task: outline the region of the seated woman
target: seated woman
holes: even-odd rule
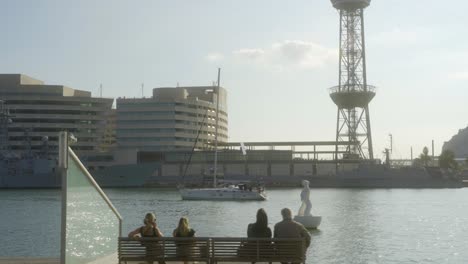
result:
[[[271,230],[268,226],[268,218],[266,213],[264,209],[262,208],[257,211],[256,220],[256,222],[248,225],[247,234],[248,238],[271,238],[272,234]]]
[[[195,231],[191,228],[189,226],[189,222],[187,218],[185,217],[181,217],[179,221],[179,223],[176,229],[174,229],[173,233],[173,237],[183,237],[187,238],[194,237],[195,235]],[[193,243],[189,241],[180,242],[180,241],[176,243],[177,247],[176,254],[179,256],[185,257],[189,256],[191,252],[193,249]],[[186,264],[189,262],[184,261],[184,264]]]
[[[248,238],[272,238],[272,232],[268,225],[268,218],[265,210],[262,208],[257,211],[256,222],[249,224],[247,230],[247,234]],[[257,247],[256,242],[250,241],[242,246],[240,251],[240,255],[248,256],[257,255],[256,251]],[[263,247],[268,247],[271,245],[267,242],[269,244],[259,244]],[[263,242],[258,242],[261,243]],[[251,262],[254,263],[256,262]]]
[[[128,234],[128,237],[132,238],[139,237],[163,237],[163,235],[156,225],[156,216],[152,213],[147,213],[143,221],[144,225],[144,226],[138,228]],[[147,243],[143,245],[145,245],[147,250],[147,254],[150,252],[157,252],[161,249],[159,244],[157,243],[153,243],[151,244]],[[161,264],[165,264],[164,260],[157,263]]]

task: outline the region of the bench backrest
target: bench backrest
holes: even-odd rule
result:
[[[209,238],[174,238],[170,237],[156,238],[138,238],[138,239],[123,237],[119,237],[118,254],[119,259],[132,260],[132,259],[137,260],[149,258],[152,259],[175,260],[186,259],[196,261],[198,260],[202,261],[209,258]]]
[[[208,259],[216,261],[268,261],[289,261],[305,263],[305,243],[303,239],[297,238],[263,238],[217,237],[209,238],[205,237],[187,238],[175,238],[171,237],[153,238],[140,238],[136,239],[124,237],[119,237],[118,254],[120,260],[139,260],[143,259],[166,260],[180,260],[205,261]]]
[[[304,262],[305,258],[305,243],[303,239],[297,238],[237,238],[218,237],[214,238],[211,238],[211,256],[213,260],[238,260],[240,261],[245,260],[261,262],[268,261],[281,261]]]

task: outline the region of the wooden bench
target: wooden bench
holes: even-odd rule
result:
[[[166,261],[195,261],[213,264],[223,262],[242,262],[246,263],[255,262],[284,262],[305,263],[305,243],[303,239],[295,238],[233,238],[223,237],[205,238],[201,237],[191,238],[174,238],[170,237],[156,238],[142,238],[136,239],[124,237],[119,237],[118,253],[119,263],[126,263],[132,261],[145,261],[149,262]]]
[[[305,253],[306,249],[304,240],[299,238],[275,238],[271,239],[267,238],[238,238],[218,237],[216,238],[211,238],[210,250],[212,263],[225,262],[284,262],[305,263]]]
[[[174,238],[170,237],[156,238],[139,238],[137,239],[124,237],[120,237],[118,244],[118,253],[119,263],[126,263],[130,261],[155,261],[198,261],[210,263],[209,244],[209,238]]]

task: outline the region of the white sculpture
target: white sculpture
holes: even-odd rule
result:
[[[302,203],[297,216],[294,217],[294,220],[304,225],[306,228],[311,229],[315,229],[320,225],[321,221],[321,217],[319,216],[313,216],[311,215],[311,211],[312,205],[310,199],[310,192],[309,181],[305,180],[302,181],[303,188],[301,192],[301,201]]]
[[[303,179],[302,184],[304,188],[301,192],[301,199],[302,203],[298,213],[298,216],[311,216],[311,211],[312,205],[310,199],[310,192],[309,181]]]

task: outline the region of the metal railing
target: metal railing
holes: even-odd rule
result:
[[[347,85],[344,85],[340,86],[334,86],[330,88],[329,89],[329,93],[349,93],[356,92],[356,93],[360,92],[364,92],[364,85],[353,85],[352,87]],[[366,92],[370,92],[375,93],[377,89],[375,86],[371,85],[367,85],[367,89]]]

